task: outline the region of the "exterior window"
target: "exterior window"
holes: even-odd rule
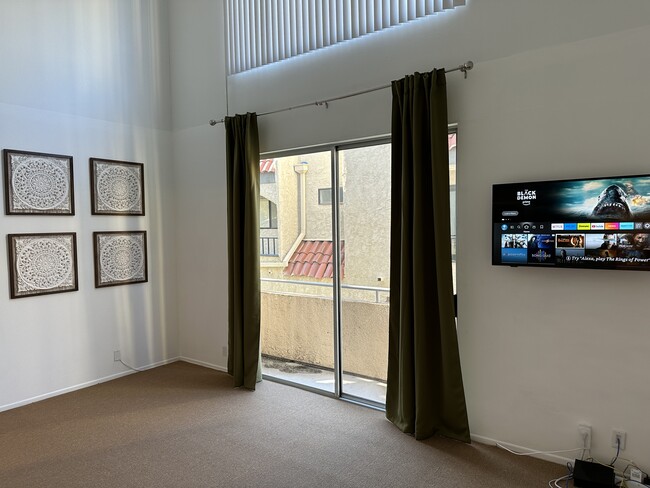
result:
[[[277,218],[277,207],[274,203],[267,199],[262,197],[260,200],[260,229],[277,229],[278,225]]]
[[[452,272],[454,293],[456,293],[456,184],[457,156],[457,128],[453,128],[449,130],[448,137],[449,164],[450,188],[450,222],[451,238],[452,260]]]
[[[450,11],[466,4],[466,0],[418,0],[337,0],[301,0],[258,0],[254,1],[228,0],[223,2],[227,7],[228,43],[228,74],[235,74],[296,56],[379,31],[395,25],[403,24],[441,12]]]
[[[260,174],[260,184],[271,184],[276,182],[276,177],[275,172],[265,172]]]
[[[318,190],[318,199],[320,205],[331,205],[332,201],[332,188],[322,188]],[[343,194],[344,196],[343,188],[339,188],[339,203],[343,203]]]

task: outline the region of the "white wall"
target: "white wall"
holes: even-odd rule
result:
[[[650,360],[645,350],[650,338],[646,309],[648,274],[636,272],[491,267],[488,246],[490,183],[647,173],[650,144],[645,134],[650,127],[646,109],[650,100],[646,87],[650,79],[650,55],[644,47],[650,42],[650,26],[601,37],[555,46],[479,65],[468,81],[455,92],[454,115],[459,122],[458,207],[459,332],[472,429],[476,434],[538,449],[565,448],[575,444],[577,422],[592,423],[594,454],[604,461],[615,455],[609,444],[613,427],[628,431],[627,450],[621,455],[650,468],[650,427],[647,416],[650,392],[646,387]]]
[[[413,71],[460,64],[471,58],[477,65],[466,81],[459,73],[448,75],[450,120],[459,124],[458,175],[458,242],[459,336],[471,427],[476,438],[499,440],[533,449],[563,449],[578,445],[576,424],[581,420],[593,425],[593,455],[609,462],[611,428],[628,431],[628,446],[623,454],[650,469],[650,427],[645,414],[650,400],[645,374],[650,368],[650,329],[645,318],[646,272],[505,268],[490,266],[490,197],[491,183],[647,172],[650,139],[646,136],[650,73],[650,5],[640,0],[613,3],[605,0],[544,1],[497,0],[489,2],[471,1],[466,8],[229,78],[230,113],[261,112],[383,85]],[[205,120],[225,114],[220,98],[221,48],[205,49],[206,39],[221,47],[218,33],[204,33],[205,25],[219,25],[218,2],[195,2],[191,14],[173,6],[172,22],[178,35],[191,20],[195,32],[184,32],[172,50],[174,62],[182,59],[183,67],[173,71],[182,81],[194,119],[173,114],[184,125],[175,131],[175,156],[189,169],[180,186],[180,208],[188,220],[179,218],[180,229],[196,231],[196,239],[179,257],[182,307],[182,353],[210,363],[226,364],[219,351],[226,343],[225,277],[214,275],[226,271],[223,165],[222,128],[208,129]],[[386,90],[330,104],[330,108],[308,108],[260,118],[261,150],[266,151],[387,133],[390,128],[390,91]],[[207,68],[214,86],[207,86],[200,76],[186,76],[195,69],[203,76]],[[207,249],[213,259],[201,260]],[[213,211],[199,207],[209,203]]]
[[[175,197],[172,164],[168,13],[166,3],[153,0],[23,0],[19,1],[1,0],[0,5],[0,147],[70,155],[74,158],[76,216],[0,216],[0,256],[6,256],[7,233],[77,232],[79,291],[9,300],[8,259],[0,259],[0,363],[0,411],[45,396],[124,373],[129,370],[113,360],[113,350],[120,350],[124,360],[139,368],[178,357],[174,223]],[[145,166],[146,217],[90,216],[89,157],[142,162]],[[102,230],[139,230],[148,230],[149,283],[94,289],[92,232]]]
[[[220,369],[226,368],[228,335],[227,328],[227,247],[225,143],[223,124],[210,127],[208,120],[215,118],[220,119],[226,114],[225,91],[225,69],[222,2],[218,0],[170,0],[173,119],[173,143],[177,200],[177,225],[176,230],[179,274],[177,282],[179,315],[182,325],[180,329],[180,350],[183,359]]]

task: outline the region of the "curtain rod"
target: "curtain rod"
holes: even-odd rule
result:
[[[301,104],[266,112],[260,113],[257,116],[262,116],[274,114],[310,106],[325,106],[327,109],[329,102],[336,101],[389,88],[391,87],[391,83],[387,85],[381,86],[336,97],[330,98],[325,100]],[[464,74],[464,78],[467,78],[467,72],[475,67],[473,61],[468,61],[454,68],[445,69],[445,73],[460,71]],[[211,119],[208,123],[212,126],[219,124],[224,123],[224,118],[217,120]]]

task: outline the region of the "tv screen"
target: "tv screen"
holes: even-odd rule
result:
[[[501,184],[493,185],[493,244],[492,261],[494,265],[610,269],[650,270],[650,175],[612,177]]]

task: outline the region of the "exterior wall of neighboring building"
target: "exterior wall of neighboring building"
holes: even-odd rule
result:
[[[345,241],[345,256],[344,283],[365,286],[388,287],[390,231],[390,145],[385,145],[346,150],[339,152],[340,184],[343,194],[343,202],[341,206],[341,240]],[[275,159],[276,183],[261,185],[261,196],[278,203],[278,230],[261,229],[260,233],[262,237],[276,233],[280,239],[280,257],[262,256],[262,278],[283,278],[298,281],[319,281],[331,283],[331,278],[319,279],[301,276],[285,276],[276,265],[284,258],[285,264],[291,256],[287,254],[300,233],[300,178],[293,170],[294,165],[307,162],[309,168],[306,175],[305,202],[306,224],[303,240],[332,240],[332,206],[319,202],[319,190],[331,188],[330,151]],[[274,291],[323,295],[323,288],[310,286],[273,284],[268,287]],[[374,294],[346,290],[346,298],[363,300],[374,299]]]
[[[278,213],[279,259],[285,258],[294,244],[300,232],[300,208],[299,204],[300,190],[299,176],[294,170],[294,165],[299,163],[296,158],[288,158],[276,160],[276,184],[278,188],[278,196],[277,209]]]
[[[301,281],[314,281],[310,277],[285,276],[284,271],[294,249],[303,239],[322,238],[331,240],[331,218],[329,214],[332,208],[326,205],[326,210],[319,209],[317,204],[318,192],[318,185],[329,184],[329,170],[330,152],[322,152],[310,154],[275,158],[276,183],[260,185],[260,195],[277,203],[278,227],[274,234],[278,236],[278,257],[261,256],[261,274],[263,278],[296,280]],[[275,283],[265,283],[263,290],[269,291],[293,293],[318,294],[323,291],[307,285],[297,289],[295,285],[286,285]],[[301,176],[296,171],[295,167],[306,162],[307,170],[304,177],[305,185],[306,223],[305,228],[301,230]],[[264,237],[272,234],[267,230],[260,229],[260,236]],[[316,197],[316,205],[312,204]]]
[[[456,280],[456,248],[457,224],[456,220],[457,196],[456,184],[457,152],[457,134],[455,134],[449,136],[449,157],[450,189],[450,204],[451,218],[450,227],[452,242],[452,264],[453,268],[454,290],[456,290],[455,284]]]
[[[280,226],[279,221],[276,228],[260,228],[259,232],[261,240],[260,249],[260,258],[262,263],[267,262],[277,261],[277,257],[273,255],[265,255],[264,246],[268,252],[269,248],[276,250],[279,254],[280,248],[279,230]],[[275,183],[260,183],[260,197],[270,202],[278,208],[279,208],[278,201],[278,191],[277,178]],[[269,244],[269,240],[273,240],[276,242]],[[266,240],[266,245],[263,244]]]
[[[345,244],[344,284],[388,288],[390,284],[390,236],[391,190],[390,143],[339,151],[340,184],[343,200],[340,209],[341,223],[340,227],[341,239]],[[310,164],[306,177],[306,226],[304,240],[332,240],[331,205],[319,203],[319,190],[331,188],[330,152],[316,153],[275,159],[277,177],[274,185],[262,185],[262,196],[278,203],[278,230],[271,231],[281,235],[280,256],[285,258],[285,264],[290,257],[287,253],[299,235],[300,205],[299,183],[295,174],[290,174],[294,165],[304,161]],[[450,182],[452,189],[450,206],[455,216],[456,150],[456,134],[450,136]],[[276,269],[263,271],[263,276],[280,278],[284,275]],[[452,251],[455,256],[455,219],[451,219]],[[347,291],[347,297],[365,300],[364,294]],[[314,279],[300,276],[286,276],[287,280],[314,281]],[[278,262],[282,259],[262,256],[262,262]],[[271,235],[269,230],[261,229],[261,236]]]
[[[331,205],[319,205],[319,189],[324,188],[331,188],[331,171],[330,167],[331,153],[328,151],[324,152],[314,153],[303,156],[304,160],[309,162],[309,172],[307,173],[306,190],[306,208],[307,226],[305,238],[315,240],[332,240],[332,230]]]
[[[261,263],[262,267],[280,268],[280,264],[295,242],[300,232],[299,185],[299,176],[293,169],[295,158],[275,159],[275,181],[266,183],[261,178],[260,187],[260,196],[269,200],[277,206],[277,229],[260,229],[260,238],[277,238],[277,256],[261,256]],[[270,275],[276,275],[271,268]]]
[[[390,156],[390,144],[346,150],[340,153],[341,169],[343,185],[344,201],[340,208],[341,222],[341,239],[345,241],[345,270],[344,283],[377,287],[389,287],[390,261],[390,218],[391,206],[390,189],[391,179]]]
[[[341,222],[340,226],[341,240],[345,242],[345,265],[343,283],[355,285],[389,288],[390,284],[390,232],[391,190],[390,143],[339,151],[340,186],[344,197],[340,209]],[[322,152],[275,159],[276,183],[261,185],[261,195],[278,204],[278,230],[261,229],[261,237],[274,234],[280,237],[280,258],[262,256],[262,263],[276,263],[284,257],[285,263],[291,256],[287,253],[300,235],[300,189],[299,177],[293,170],[294,165],[307,161],[309,169],[306,175],[306,197],[305,201],[306,221],[303,240],[332,240],[332,205],[319,203],[319,190],[331,188],[330,152]],[[455,215],[456,153],[456,135],[450,137],[450,182],[452,186],[451,207]],[[268,271],[263,276],[281,277],[282,273]],[[286,279],[309,281],[314,280],[300,276],[293,276]],[[455,236],[455,220],[451,221],[451,235]]]

